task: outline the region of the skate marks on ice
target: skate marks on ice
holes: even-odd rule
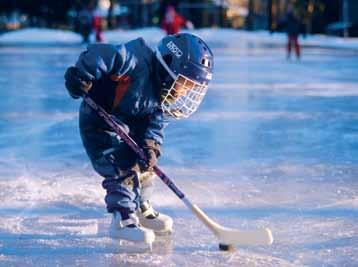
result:
[[[37,178],[33,178],[32,187],[21,187],[23,198],[39,202],[29,208],[23,207],[1,209],[0,246],[1,261],[14,266],[25,259],[31,267],[40,264],[47,266],[51,264],[54,258],[58,265],[74,266],[76,262],[90,266],[204,266],[264,266],[320,266],[324,263],[329,263],[333,266],[344,266],[340,264],[357,262],[355,247],[357,228],[355,224],[357,214],[344,197],[355,194],[343,186],[350,181],[351,173],[340,174],[341,180],[335,188],[341,191],[335,193],[329,181],[336,181],[333,176],[334,171],[321,166],[305,169],[301,166],[282,165],[275,168],[263,165],[254,167],[250,164],[229,172],[235,173],[235,181],[223,170],[206,170],[193,182],[191,178],[197,169],[172,169],[179,182],[185,189],[213,219],[225,225],[242,229],[269,225],[275,234],[275,243],[269,248],[260,247],[254,248],[239,247],[233,254],[219,251],[215,237],[187,210],[179,205],[174,196],[169,195],[166,187],[157,182],[158,193],[154,199],[160,210],[172,216],[175,222],[175,230],[169,242],[158,240],[153,245],[153,251],[149,252],[147,248],[131,244],[118,245],[118,241],[107,238],[107,233],[110,220],[103,207],[100,208],[96,197],[86,203],[80,202],[79,192],[66,192],[70,195],[55,195],[59,202],[54,202],[50,196],[40,198],[33,195]],[[317,200],[313,185],[321,180],[324,176],[327,186],[323,189],[326,200],[323,204],[321,195]],[[282,183],[284,178],[290,180],[285,183],[286,193],[276,194],[274,190]],[[228,181],[221,184],[214,183],[217,177],[227,176]],[[312,180],[307,186],[298,177],[310,176]],[[64,179],[63,183],[59,182],[56,192],[60,192],[68,181]],[[307,208],[313,203],[320,203],[323,207]],[[334,201],[338,198],[344,202],[335,207]],[[163,206],[164,196],[167,200],[168,206]],[[13,203],[21,205],[14,197]],[[345,260],[335,255],[345,255]],[[276,203],[278,207],[271,207],[272,203]],[[299,197],[305,195],[305,201]],[[200,190],[202,195],[195,194]],[[296,198],[289,197],[296,194]],[[205,179],[206,186],[202,185]],[[208,198],[202,196],[214,196]]]
[[[258,218],[257,214],[268,215],[264,218],[265,223],[269,222],[275,235],[275,243],[270,247],[237,247],[237,251],[231,254],[236,261],[231,261],[243,265],[230,265],[234,266],[268,266],[357,266],[358,262],[358,249],[356,246],[358,240],[357,236],[358,228],[356,224],[357,214],[347,219],[338,209],[338,213],[335,209],[325,211],[321,213],[319,209],[315,210],[298,209],[292,208],[281,209],[261,208],[254,211],[247,209],[240,209],[234,210],[229,214],[226,212],[218,213],[218,209],[208,211],[209,216],[216,214],[215,220],[219,220],[227,225],[235,225],[240,228],[244,229],[250,226],[259,224],[261,220],[251,218]],[[218,253],[217,246],[210,233],[203,230],[198,223],[191,219],[189,214],[185,215],[184,210],[177,220],[177,232],[175,238],[177,245],[174,252],[182,252],[186,254],[203,255],[209,254],[213,256],[212,261],[215,262],[214,255],[221,259],[222,254]],[[261,256],[263,264],[253,265]],[[270,261],[274,261],[274,264],[270,265]],[[191,226],[188,230],[187,224]],[[221,264],[226,262],[221,260]],[[229,253],[222,252],[224,255]],[[196,237],[191,240],[190,237]],[[256,211],[256,215],[252,214]]]
[[[302,264],[306,266],[345,266],[349,267],[358,266],[358,249],[356,244],[358,244],[358,227],[356,223],[357,217],[348,219],[339,215],[332,215],[328,219],[324,214],[312,216],[302,211],[302,215],[292,216],[281,213],[271,217],[276,223],[273,231],[276,231],[276,240],[280,240],[274,245],[273,254],[278,257],[286,259],[292,262]]]
[[[178,208],[178,201],[174,198],[172,205],[165,212],[173,216],[176,221],[176,233],[171,237],[158,237],[153,246],[153,251],[149,252],[148,247],[134,244],[129,242],[120,246],[118,241],[107,237],[110,218],[106,213],[101,203],[101,196],[97,191],[101,191],[94,178],[79,177],[74,173],[71,179],[64,174],[58,175],[40,176],[29,173],[13,179],[12,183],[8,183],[8,180],[1,182],[2,193],[0,214],[2,219],[0,223],[0,266],[15,266],[20,262],[25,262],[30,266],[49,266],[54,263],[61,266],[72,266],[78,263],[88,266],[118,265],[131,266],[192,266],[205,262],[207,266],[229,266],[234,262],[242,262],[242,257],[234,258],[226,256],[217,249],[215,237],[203,230],[204,226],[197,221],[188,210],[175,212]],[[162,198],[167,195],[166,187],[159,187],[157,202],[162,205]],[[188,232],[186,228],[186,220],[181,218],[191,217],[190,225],[195,225],[196,232]],[[245,259],[250,263],[250,256],[246,255]],[[86,179],[86,188],[81,186]],[[261,266],[271,266],[265,263]],[[263,256],[261,261],[265,262]]]
[[[108,218],[99,219],[98,227],[99,233],[95,235],[63,234],[13,235],[12,243],[9,236],[2,241],[7,243],[0,248],[2,256],[1,261],[9,263],[26,259],[30,266],[40,265],[49,266],[53,260],[63,266],[67,264],[73,265],[79,263],[89,266],[201,266],[246,266],[320,266],[318,258],[323,257],[330,257],[330,261],[334,259],[334,250],[337,246],[337,242],[341,241],[338,247],[349,252],[346,247],[348,238],[330,239],[331,234],[327,230],[341,228],[345,226],[332,220],[331,223],[323,222],[319,219],[306,219],[294,218],[288,219],[283,215],[278,215],[271,220],[284,222],[272,229],[277,233],[277,242],[269,249],[260,248],[250,249],[242,247],[233,253],[219,252],[217,246],[208,232],[202,229],[199,224],[189,213],[183,210],[179,217],[175,218],[176,229],[171,240],[159,240],[153,244],[153,251],[149,252],[145,247],[128,242],[122,246],[118,246],[118,242],[105,236],[108,225]],[[226,223],[231,224],[237,220],[232,218]],[[355,238],[351,238],[350,243],[358,242]],[[303,234],[302,229],[312,229]],[[18,232],[26,232],[23,226]],[[291,225],[290,229],[286,224],[287,220]]]
[[[270,248],[258,247],[251,248],[239,247],[237,253],[244,251],[250,251],[251,255],[260,254],[270,255],[282,260],[282,265],[275,266],[286,266],[286,261],[296,266],[321,266],[325,265],[334,266],[358,266],[358,254],[357,239],[358,227],[356,223],[358,216],[358,187],[355,179],[358,169],[342,164],[333,165],[292,163],[284,162],[275,166],[270,163],[245,162],[238,166],[226,167],[230,170],[216,169],[192,169],[184,168],[170,169],[175,172],[179,184],[182,183],[185,191],[197,202],[210,217],[224,225],[246,230],[255,227],[262,227],[269,226],[275,235],[275,242]],[[175,251],[181,251],[189,253],[200,253],[200,251],[217,251],[216,241],[212,234],[196,221],[190,213],[184,209],[167,207],[164,212],[175,211],[171,215],[175,218]],[[226,177],[226,181],[217,184],[217,177]],[[193,180],[195,172],[202,174]],[[169,196],[167,204],[174,205]],[[154,199],[160,203],[160,199]],[[200,248],[200,245],[207,248]],[[199,196],[196,192],[201,192]]]
[[[277,266],[288,267],[299,267],[304,265],[292,264],[288,261],[267,255],[256,254],[249,251],[238,251],[232,254],[215,251],[211,251],[206,247],[199,248],[194,246],[195,252],[190,253],[183,251],[177,251],[170,255],[140,254],[128,254],[108,255],[108,260],[115,266],[131,266],[140,267],[163,266],[173,266],[188,267],[197,266],[220,267],[244,266],[271,267]]]

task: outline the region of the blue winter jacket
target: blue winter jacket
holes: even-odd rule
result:
[[[163,130],[168,123],[160,106],[160,86],[154,68],[155,55],[151,48],[146,44],[142,38],[138,38],[122,45],[98,44],[92,44],[88,46],[87,50],[80,55],[78,60],[76,66],[87,78],[93,82],[89,95],[96,103],[100,105],[108,112],[130,126],[137,121],[146,121],[147,127],[144,138],[155,140],[160,146],[163,142]]]

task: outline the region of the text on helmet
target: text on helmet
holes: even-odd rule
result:
[[[169,50],[178,58],[180,58],[183,54],[183,52],[177,47],[173,41],[171,41],[166,44],[168,45],[166,45]]]

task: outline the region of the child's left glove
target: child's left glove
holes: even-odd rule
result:
[[[155,142],[157,141],[149,139],[144,139],[142,144],[142,148],[147,158],[147,162],[141,159],[138,160],[138,164],[142,172],[151,171],[153,167],[157,164],[157,160],[160,155],[160,145]]]
[[[86,93],[90,90],[92,86],[92,82],[87,80],[85,76],[80,72],[78,68],[74,67],[70,67],[66,70],[65,77],[65,85],[70,95],[75,99],[76,99],[82,96],[86,91]]]

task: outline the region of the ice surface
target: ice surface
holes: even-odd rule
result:
[[[0,36],[0,43],[9,45],[9,44],[13,45],[34,44],[42,44],[46,45],[53,44],[70,44],[77,43],[77,44],[81,42],[81,36],[73,32],[69,31],[64,31],[48,29],[34,28],[25,28],[27,29],[22,29],[15,31],[9,32]]]
[[[284,46],[286,42],[286,37],[284,33],[270,33],[266,31],[260,31],[250,32],[241,30],[212,28],[204,28],[191,31],[205,39],[208,42],[217,46],[226,47],[241,47],[249,45],[252,46],[268,46],[272,47],[279,46]],[[60,45],[64,46],[73,45],[77,45],[82,42],[80,35],[69,31],[35,28],[26,28],[0,35],[0,45],[11,45],[15,46],[30,45]],[[135,30],[112,30],[103,33],[106,42],[119,43],[131,40],[140,36],[150,43],[156,43],[164,36],[164,32],[160,29],[156,27],[148,27]],[[358,50],[358,38],[345,38],[321,35],[308,35],[304,38],[300,38],[301,44],[308,47],[337,48]],[[94,40],[93,36],[89,37]]]
[[[276,241],[269,247],[239,247],[233,254],[220,252],[215,238],[159,180],[156,185],[156,192],[153,201],[160,210],[172,216],[175,220],[173,238],[160,237],[150,253],[146,247],[129,244],[122,247],[106,236],[111,217],[105,211],[100,177],[94,173],[83,150],[78,131],[78,101],[71,100],[64,89],[63,76],[65,68],[73,63],[84,47],[76,44],[76,37],[67,45],[46,45],[47,31],[37,30],[35,36],[44,33],[41,47],[31,45],[11,46],[0,36],[0,139],[0,266],[266,266],[358,266],[358,164],[358,99],[357,54],[353,51],[305,48],[301,62],[286,61],[283,49],[274,46],[243,44],[223,47],[222,38],[229,35],[229,30],[202,30],[201,34],[209,39],[215,54],[215,71],[213,83],[202,105],[192,118],[174,123],[168,127],[160,165],[194,203],[198,204],[212,219],[226,226],[247,230],[263,227],[271,227]],[[129,39],[143,34],[153,45],[159,37],[157,28],[130,32],[120,31],[106,33],[107,39],[115,41]],[[265,41],[265,32],[247,36],[259,43]],[[19,33],[19,39],[27,40],[27,36]]]

